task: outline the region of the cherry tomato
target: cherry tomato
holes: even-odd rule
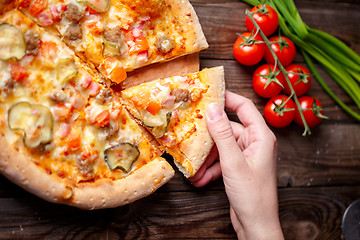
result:
[[[269,100],[265,106],[264,111],[264,117],[267,122],[272,126],[277,128],[281,128],[287,126],[294,120],[295,116],[295,108],[296,108],[295,104],[292,99],[289,98],[285,95],[277,95]]]
[[[240,35],[235,42],[233,46],[233,52],[234,56],[239,63],[246,65],[254,65],[261,61],[261,60],[264,56],[266,47],[265,43],[255,43],[255,41],[263,41],[259,34],[253,37],[251,32],[247,32],[242,34],[241,33],[242,37]]]
[[[284,75],[277,69],[279,68],[274,69],[274,65],[271,65],[266,64],[262,65],[256,69],[253,75],[253,88],[256,93],[260,96],[266,98],[270,98],[275,96],[279,94],[283,88],[285,84],[286,79],[285,81]]]
[[[294,59],[295,58],[296,50],[295,46],[292,41],[288,38],[283,36],[279,37],[280,36],[275,36],[268,39],[272,42],[276,42],[277,43],[272,43],[271,46],[272,48],[279,60],[282,65],[285,66],[289,65]],[[265,56],[264,55],[265,59],[269,64],[275,64],[275,61],[269,49],[267,48],[266,47]]]
[[[303,113],[305,120],[307,124],[310,128],[315,126],[319,124],[322,120],[324,118],[326,118],[323,114],[322,106],[320,102],[316,98],[308,96],[303,96],[298,99],[298,100],[302,109],[303,109]],[[295,123],[299,125],[300,126],[304,126],[298,109],[296,109],[295,119]]]
[[[252,12],[257,12],[252,15],[255,21],[266,36],[269,36],[275,32],[278,26],[278,17],[277,12],[270,6],[261,4],[254,7],[249,11]],[[245,20],[245,23],[247,28],[251,33],[252,31],[256,32],[256,29],[253,24],[249,17],[247,16]]]
[[[311,86],[312,80],[309,72],[308,69],[300,65],[296,64],[289,64],[285,69],[288,73],[287,75],[295,92],[295,93],[298,97],[303,95],[308,92]],[[284,89],[284,93],[290,96],[291,92],[289,85],[285,82]]]

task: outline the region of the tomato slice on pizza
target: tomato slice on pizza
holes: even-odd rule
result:
[[[222,67],[214,67],[216,68],[205,69],[196,73],[157,80],[139,85],[122,91],[121,96],[125,105],[133,115],[144,126],[145,126],[165,150],[173,156],[177,165],[187,178],[193,176],[203,163],[213,145],[213,142],[208,132],[205,121],[205,114],[206,106],[212,102],[217,102],[220,106],[224,106],[224,76]]]
[[[90,62],[107,78],[116,83],[122,82],[126,77],[126,72],[154,63],[167,61],[174,58],[202,50],[208,46],[197,17],[189,1],[165,0],[152,0],[148,1],[132,0],[49,0],[18,0],[18,7],[40,25],[53,32],[59,34],[66,43],[73,48],[75,52],[85,60]]]

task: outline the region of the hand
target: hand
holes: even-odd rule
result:
[[[236,94],[230,92],[226,92],[225,100],[227,109],[236,113],[241,123],[233,122],[229,121],[224,110],[220,108],[215,102],[208,105],[206,118],[207,126],[216,146],[212,150],[207,159],[196,175],[190,179],[195,187],[200,187],[218,178],[222,175],[226,191],[230,204],[230,214],[232,223],[239,239],[284,239],[279,221],[278,212],[276,168],[276,138],[266,124],[260,113],[250,100]]]

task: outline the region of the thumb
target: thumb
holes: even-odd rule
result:
[[[226,161],[228,159],[232,156],[242,156],[242,153],[237,143],[232,130],[229,119],[228,119],[224,110],[220,108],[217,103],[211,103],[207,106],[206,113],[206,121],[208,130],[216,145],[219,151],[220,158]]]

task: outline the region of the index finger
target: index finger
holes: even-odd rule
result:
[[[267,127],[267,126],[264,119],[261,114],[256,107],[253,102],[249,99],[229,91],[226,91],[225,98],[225,102],[226,108],[236,113],[239,119],[245,127],[247,127],[251,125],[256,125],[259,127]]]

